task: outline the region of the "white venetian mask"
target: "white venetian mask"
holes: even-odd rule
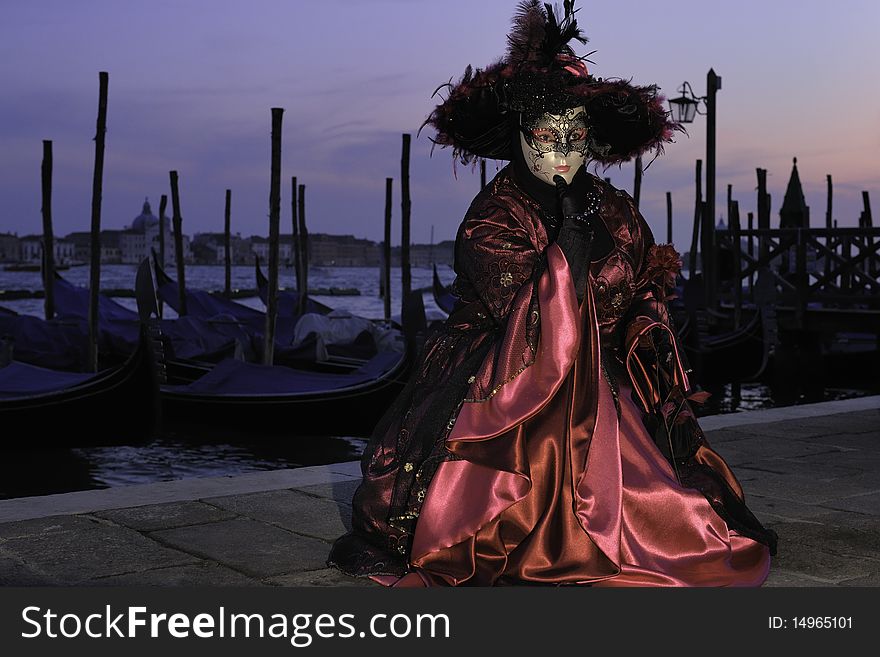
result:
[[[586,114],[583,105],[569,109],[561,114],[546,113],[533,120],[525,120],[520,126],[520,146],[526,162],[532,174],[545,183],[553,185],[553,177],[558,175],[570,183],[579,169],[584,164],[587,150],[587,133]]]

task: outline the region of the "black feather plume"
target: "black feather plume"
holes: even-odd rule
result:
[[[522,0],[513,19],[512,29],[508,35],[508,62],[516,67],[526,62],[534,61],[544,40],[546,17],[544,8],[539,0]]]
[[[573,39],[587,44],[587,40],[578,26],[575,17],[574,0],[565,0],[563,6],[563,16],[561,21],[557,19],[556,10],[548,3],[543,3],[538,0],[523,0],[520,4],[513,20],[512,28],[508,36],[508,62],[516,67],[527,64],[543,67],[551,65],[560,53],[572,55],[573,51],[569,44]]]

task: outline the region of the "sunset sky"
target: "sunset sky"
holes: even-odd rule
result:
[[[109,71],[109,107],[102,224],[108,229],[128,226],[148,196],[157,214],[160,194],[169,193],[168,170],[179,171],[184,232],[222,231],[224,189],[233,189],[233,232],[268,234],[270,107],[284,107],[282,229],[289,231],[289,179],[294,175],[305,184],[309,230],[381,240],[385,177],[395,177],[394,242],[399,242],[399,182],[401,133],[412,133],[412,240],[424,243],[452,238],[479,184],[478,175],[460,166],[455,178],[450,151],[430,150],[429,131],[414,135],[433,106],[430,93],[440,84],[461,75],[467,63],[483,68],[503,54],[515,0],[337,0],[328,3],[297,0],[154,0],[150,2],[37,0],[30,2],[0,1],[0,232],[39,233],[42,139],[54,140],[54,211],[56,235],[89,228],[99,71]],[[743,217],[755,207],[756,167],[767,168],[774,224],[795,156],[815,224],[824,222],[826,173],[835,179],[835,217],[841,225],[857,225],[863,189],[871,192],[875,215],[880,212],[880,44],[880,3],[875,0],[792,0],[580,2],[579,22],[591,41],[577,53],[593,51],[591,71],[598,76],[631,78],[638,84],[657,83],[665,95],[676,96],[684,79],[703,95],[707,71],[713,67],[724,83],[718,97],[717,213],[723,214],[727,183],[733,184]],[[641,209],[660,240],[665,238],[665,191],[672,191],[675,212],[674,239],[681,251],[688,247],[694,198],[694,162],[705,155],[705,117],[699,117],[644,174]],[[632,165],[606,172],[618,187],[632,190]]]

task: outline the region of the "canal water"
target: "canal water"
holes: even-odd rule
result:
[[[4,445],[0,454],[0,499],[94,489],[195,477],[236,475],[249,472],[316,465],[358,459],[365,444],[365,439],[347,436],[294,436],[272,441],[213,435],[210,430],[166,433],[150,440],[108,447],[41,448],[37,436],[9,435],[8,428],[3,433]],[[313,297],[326,305],[368,318],[382,318],[383,302],[379,295],[379,271],[375,268],[345,267],[311,267],[309,275],[310,288],[355,288],[361,292],[356,296],[319,296]],[[760,382],[740,385],[739,391],[730,385],[712,391],[713,396],[700,415],[761,409],[775,406],[771,389]],[[218,290],[223,287],[224,269],[217,266],[189,266],[186,271],[187,286],[196,289]],[[102,287],[120,289],[134,287],[135,265],[104,265],[102,269]],[[42,285],[38,272],[0,272],[0,289],[40,290]],[[255,289],[254,268],[241,266],[232,269],[232,287],[238,289]],[[42,316],[42,299],[4,301],[3,306],[17,312]],[[425,268],[413,268],[412,288],[430,287],[432,280],[432,270]],[[392,270],[392,315],[399,313],[401,288],[399,267]],[[62,273],[69,282],[85,286],[88,281],[88,267],[75,267]],[[828,389],[825,399],[839,399],[867,395],[865,390]],[[443,316],[427,292],[423,297],[428,318]],[[296,287],[291,269],[280,272],[280,286]],[[442,281],[449,284],[455,275],[446,265],[437,267]],[[257,297],[239,299],[240,303],[263,309],[261,301]],[[135,299],[122,297],[116,300],[128,307],[135,309]]]

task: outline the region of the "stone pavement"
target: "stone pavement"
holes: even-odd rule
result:
[[[348,529],[351,496],[360,479],[357,462],[324,466],[178,481],[0,501],[0,586],[68,585],[373,586],[371,582],[349,578],[324,565],[331,541]],[[701,423],[713,447],[728,461],[745,489],[748,504],[756,515],[779,534],[780,548],[766,586],[880,586],[880,396],[703,418]]]

